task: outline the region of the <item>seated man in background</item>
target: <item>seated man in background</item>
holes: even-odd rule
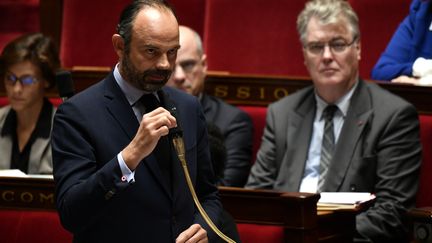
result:
[[[376,194],[376,200],[370,208],[357,215],[355,242],[407,242],[408,238],[404,215],[415,203],[421,159],[421,146],[419,138],[419,122],[415,107],[405,101],[374,84],[365,82],[359,78],[359,64],[361,48],[358,17],[346,0],[312,0],[307,3],[305,8],[297,18],[297,27],[303,47],[305,63],[313,82],[313,86],[305,88],[270,105],[268,109],[266,125],[261,146],[247,183],[247,188],[258,188],[273,189],[280,191],[321,192],[368,192]]]
[[[394,34],[385,51],[382,55],[373,69],[371,75],[372,79],[389,81],[401,83],[408,83],[424,85],[432,85],[432,1],[428,0],[413,0],[410,7],[410,12],[400,25]]]
[[[4,84],[8,99],[9,105],[0,109],[0,169],[18,169],[25,173],[34,174],[52,174],[52,161],[50,140],[52,123],[55,112],[55,108],[45,96],[45,90],[51,88],[55,85],[55,72],[60,68],[60,62],[57,50],[51,39],[39,33],[22,35],[11,42],[4,48],[0,58],[0,77]]]
[[[197,96],[200,100],[206,120],[215,124],[222,132],[225,138],[225,143],[227,150],[227,160],[225,164],[224,176],[219,180],[218,184],[225,186],[243,187],[246,182],[250,169],[251,163],[253,132],[253,126],[250,117],[244,112],[237,108],[226,103],[222,100],[204,93],[204,85],[207,68],[207,61],[203,49],[201,38],[194,30],[184,26],[180,26],[180,43],[181,47],[178,52],[175,71],[166,85],[179,88],[192,95]]]

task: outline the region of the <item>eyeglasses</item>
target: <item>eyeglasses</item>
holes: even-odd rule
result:
[[[5,82],[7,85],[14,86],[18,81],[24,86],[29,86],[37,82],[38,81],[37,78],[30,75],[24,75],[20,77],[18,77],[12,73],[8,72],[10,73],[6,73],[5,78]]]
[[[194,60],[187,60],[180,62],[176,65],[182,68],[183,72],[188,74],[192,72],[198,63],[198,61]]]
[[[329,47],[333,54],[338,54],[343,52],[357,40],[357,37],[354,37],[352,41],[349,43],[342,39],[336,40],[326,43],[314,42],[306,44],[304,47],[310,54],[316,55],[320,55],[323,53],[326,46],[330,46]]]

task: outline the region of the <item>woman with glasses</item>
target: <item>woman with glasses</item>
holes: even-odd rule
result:
[[[57,50],[52,40],[40,33],[22,35],[8,44],[3,50],[0,57],[0,79],[4,86],[9,102],[8,106],[0,108],[0,169],[18,169],[25,173],[32,174],[52,174],[52,162],[50,140],[52,121],[55,111],[54,107],[45,96],[45,91],[55,85],[55,72],[60,68],[60,63]]]

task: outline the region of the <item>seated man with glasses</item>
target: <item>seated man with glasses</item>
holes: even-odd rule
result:
[[[357,215],[355,242],[408,242],[405,213],[415,205],[421,159],[421,146],[419,136],[419,122],[415,107],[373,83],[368,83],[359,78],[359,65],[361,49],[358,17],[346,0],[311,0],[297,18],[297,27],[303,47],[304,61],[313,82],[313,86],[305,88],[272,104],[268,108],[266,126],[260,148],[247,183],[247,188],[261,188],[292,192],[370,192],[377,196],[371,207]]]
[[[167,85],[178,88],[192,95],[197,96],[200,100],[206,120],[217,126],[222,132],[225,138],[225,144],[227,151],[227,157],[223,177],[219,179],[218,184],[224,186],[243,187],[245,184],[250,171],[252,150],[253,130],[252,122],[248,114],[235,107],[228,104],[218,98],[208,95],[203,92],[207,68],[207,60],[203,50],[202,42],[200,36],[193,30],[185,26],[180,26],[180,48],[177,55],[175,70],[167,84]]]
[[[39,33],[23,35],[10,43],[4,48],[0,58],[0,77],[3,82],[10,105],[0,108],[0,169],[18,169],[25,173],[34,174],[52,174],[52,161],[50,140],[52,124],[55,108],[45,96],[45,90],[55,86],[55,72],[60,68],[60,61],[54,43],[48,38]]]

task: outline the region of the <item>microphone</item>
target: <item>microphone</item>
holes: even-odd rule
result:
[[[68,99],[73,96],[75,92],[74,90],[74,86],[71,74],[69,71],[60,71],[56,73],[56,78],[55,76],[58,91],[59,95],[62,99],[64,101]]]
[[[169,137],[172,139],[178,137],[182,138],[183,134],[178,118],[178,111],[173,100],[171,99],[170,99],[169,95],[161,90],[158,90],[157,93],[162,107],[163,107],[168,110],[171,114],[171,115],[175,117],[177,121],[177,127],[171,128],[169,131]]]
[[[236,243],[234,241],[222,233],[216,226],[212,221],[205,211],[200,202],[194,188],[193,183],[190,177],[185,154],[185,149],[183,137],[183,133],[178,119],[178,111],[173,102],[169,97],[169,94],[164,93],[161,89],[157,91],[162,107],[166,108],[171,114],[171,115],[175,117],[177,121],[177,127],[173,128],[169,130],[169,137],[172,141],[173,146],[179,159],[181,163],[187,184],[195,205],[203,218],[212,230],[220,237],[225,241],[229,243]]]
[[[177,122],[177,127],[176,127],[169,129],[169,135],[168,133],[169,138],[172,142],[172,144],[181,163],[183,167],[187,166],[186,164],[185,149],[183,137],[183,133],[179,123],[177,109],[174,104],[174,102],[168,97],[170,96],[161,90],[161,89],[157,91],[157,93],[162,107],[163,107],[168,110],[171,114],[171,115],[175,117]]]

